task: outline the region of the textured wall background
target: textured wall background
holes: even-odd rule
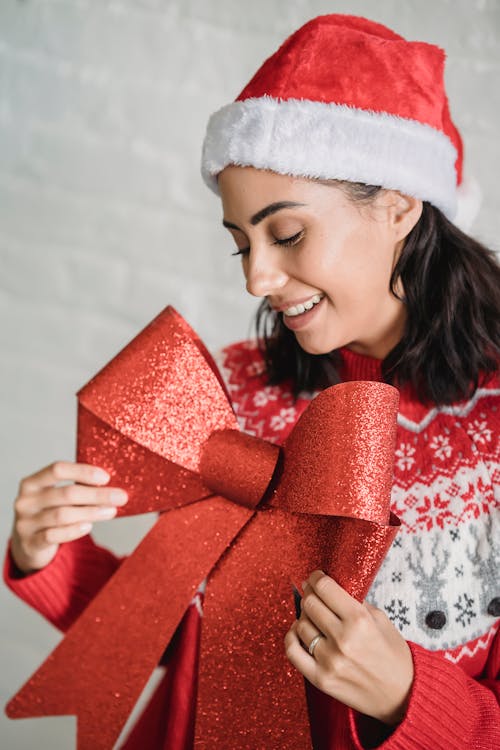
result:
[[[309,0],[0,0],[0,252],[1,442],[2,470],[0,474],[2,547],[7,540],[18,479],[58,458],[74,458],[75,391],[167,303],[174,303],[213,348],[246,335],[255,302],[245,296],[238,260],[230,257],[232,243],[221,226],[219,201],[204,187],[199,176],[200,149],[208,114],[234,98],[261,62],[300,24],[318,13],[339,12],[365,15],[390,26],[406,37],[440,44],[448,53],[446,78],[452,113],[465,139],[466,165],[478,178],[484,193],[483,206],[472,233],[499,250],[497,209],[498,203],[500,88],[500,0],[356,0],[336,2]],[[0,591],[1,695],[2,704],[41,661],[60,636],[4,588]],[[42,743],[51,748],[73,748],[73,720],[65,718],[17,722],[0,719],[1,748],[26,750]],[[129,550],[151,521],[146,519],[101,524],[95,535],[121,552]]]

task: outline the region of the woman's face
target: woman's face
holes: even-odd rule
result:
[[[405,237],[419,218],[422,202],[394,191],[381,191],[370,206],[351,202],[335,183],[328,185],[312,180],[291,177],[249,167],[228,166],[219,174],[218,181],[223,207],[223,222],[232,234],[240,254],[248,292],[258,297],[266,297],[270,306],[283,314],[283,321],[294,333],[300,346],[309,353],[322,354],[343,346],[367,355],[383,358],[401,338],[405,320],[405,307],[389,290],[390,277]]]

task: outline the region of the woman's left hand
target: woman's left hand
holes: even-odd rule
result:
[[[321,571],[314,571],[303,585],[304,593],[301,604],[301,616],[293,624],[285,638],[286,655],[292,664],[318,689],[362,713],[391,725],[403,720],[413,677],[413,662],[408,644],[382,611],[366,603],[359,603],[331,578]],[[312,641],[318,634],[323,635],[316,644],[312,657],[307,651]]]

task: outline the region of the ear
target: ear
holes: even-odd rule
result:
[[[386,193],[386,200],[387,218],[394,233],[394,238],[396,241],[405,239],[410,232],[414,227],[422,214],[423,206],[422,200],[394,190],[388,190]]]

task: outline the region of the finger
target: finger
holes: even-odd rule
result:
[[[316,595],[325,605],[330,610],[341,620],[349,619],[358,615],[363,605],[346,592],[334,579],[330,577],[320,570],[316,570],[311,573],[306,582],[310,585]]]
[[[41,490],[35,494],[22,495],[17,499],[15,507],[19,516],[35,515],[47,508],[63,506],[87,506],[91,505],[114,506],[123,506],[127,501],[128,497],[126,492],[119,488],[88,487],[84,485],[74,484],[61,487],[55,487],[51,486]]]
[[[58,527],[87,523],[93,524],[94,522],[111,519],[116,516],[117,508],[112,506],[60,506],[46,509],[30,519],[31,523],[38,529]]]
[[[319,597],[308,583],[304,582],[303,587],[304,591],[304,595],[302,599],[302,612],[311,622],[316,629],[335,640],[338,636],[342,628],[342,621]]]
[[[291,664],[305,677],[313,684],[317,685],[320,675],[320,668],[315,658],[304,649],[297,633],[297,621],[295,621],[285,637],[285,649],[286,655]],[[315,651],[322,644],[319,641],[315,648]]]
[[[369,611],[372,616],[376,617],[378,613],[382,612],[376,607],[370,603],[364,600],[363,604],[365,608]]]
[[[318,635],[324,635],[308,617],[303,611],[295,626],[295,631],[305,648],[308,650],[312,640]]]
[[[33,538],[33,547],[44,547],[48,545],[59,544],[76,540],[86,535],[92,530],[92,523],[84,523],[82,524],[75,524],[66,526],[43,529],[37,532]]]
[[[56,461],[37,472],[21,480],[20,489],[21,493],[31,493],[60,482],[71,481],[89,485],[94,484],[106,484],[110,478],[108,473],[100,467],[93,466],[88,464],[65,461]]]
[[[109,520],[115,517],[118,509],[108,506],[68,506],[55,508],[49,508],[34,516],[24,517],[18,520],[14,527],[15,532],[24,546],[39,545],[37,535],[47,529],[88,524],[91,527],[95,522]]]

